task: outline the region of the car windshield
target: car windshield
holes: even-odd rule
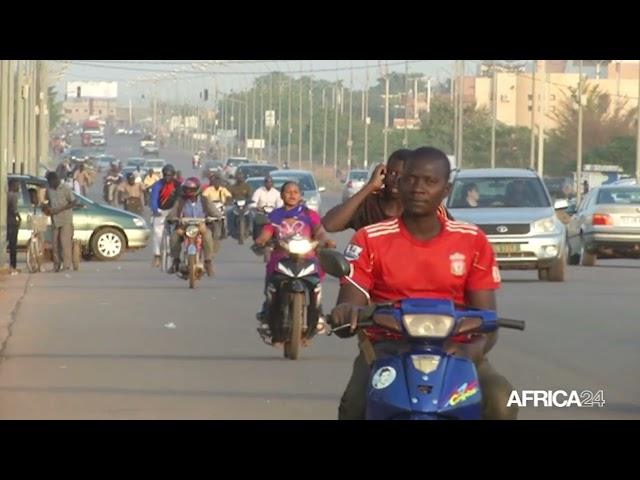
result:
[[[264,176],[271,171],[278,169],[272,166],[238,166],[238,171],[245,175],[245,177],[255,177]]]
[[[242,159],[228,159],[227,164],[227,166],[235,167],[241,164],[245,164],[248,163],[248,160]]]
[[[147,163],[145,164],[150,167],[155,168],[164,166],[164,161],[153,160],[145,162]]]
[[[364,170],[362,171],[351,171],[349,175],[349,180],[358,181],[366,181],[368,177],[368,172]]]
[[[474,178],[466,177],[455,180],[447,205],[450,208],[545,208],[551,206],[539,178],[490,177],[484,177]]]
[[[286,181],[294,181],[298,183],[300,187],[303,191],[316,191],[316,186],[313,177],[309,175],[290,175],[288,176],[283,176],[273,177],[273,184],[275,188],[280,189]]]
[[[608,188],[600,190],[596,202],[598,204],[632,205],[640,205],[640,188],[628,188]]]

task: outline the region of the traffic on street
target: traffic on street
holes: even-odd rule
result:
[[[381,122],[379,152],[352,140],[352,122],[367,135],[369,106],[389,123],[389,74],[381,67],[381,102],[331,107],[331,88],[316,91],[319,105],[303,107],[302,98],[263,97],[270,106],[256,114],[255,96],[216,92],[207,87],[180,111],[166,98],[145,98],[139,110],[118,104],[112,88],[68,80],[66,101],[56,124],[34,128],[33,161],[6,163],[0,173],[3,241],[0,280],[0,420],[53,419],[378,420],[384,419],[585,420],[640,419],[638,297],[640,266],[640,191],[636,166],[561,162],[550,153],[543,164],[533,142],[520,159],[493,144],[484,159],[464,146],[460,108],[429,81],[429,104],[423,79],[402,81],[401,113],[394,113],[393,128]],[[553,62],[533,61],[521,70],[508,63],[476,78],[477,86],[552,69]],[[451,148],[432,138],[425,123],[442,121],[432,103],[451,106]],[[289,126],[308,114],[307,128],[320,136],[303,145],[303,124]],[[338,128],[348,128],[348,142],[338,147]],[[16,67],[3,60],[2,82]],[[11,143],[16,132],[1,131],[0,142]],[[86,102],[92,114],[73,111]],[[10,113],[3,93],[0,114]],[[464,101],[457,86],[450,99]],[[256,85],[270,85],[267,73]],[[313,83],[311,71],[298,76]],[[578,82],[586,82],[580,63]]]

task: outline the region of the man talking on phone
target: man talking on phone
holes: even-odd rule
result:
[[[412,150],[404,149],[398,149],[391,154],[386,165],[380,164],[376,166],[368,183],[358,192],[344,202],[329,210],[322,219],[322,224],[327,232],[339,232],[350,228],[356,231],[367,226],[400,216],[402,212],[402,205],[400,201],[397,180],[403,174],[405,161],[409,158]],[[438,214],[443,218],[453,219],[442,205],[438,210]]]

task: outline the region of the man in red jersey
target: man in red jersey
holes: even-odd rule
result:
[[[495,290],[500,286],[500,275],[491,246],[483,232],[474,225],[449,220],[438,214],[438,208],[449,193],[450,164],[446,155],[438,149],[423,147],[412,152],[399,183],[399,190],[404,212],[400,217],[368,226],[358,230],[345,250],[345,255],[351,265],[351,275],[342,279],[337,304],[331,314],[335,326],[350,323],[352,332],[356,329],[358,308],[374,303],[424,297],[448,299],[470,307],[496,310]],[[408,346],[400,335],[378,327],[370,327],[363,330],[364,337],[360,343],[361,352],[355,361],[352,375],[340,404],[339,419],[364,419],[366,392],[371,362],[375,359],[405,351]],[[506,406],[512,388],[508,380],[496,372],[485,357],[497,340],[497,333],[486,335],[460,336],[451,347],[475,360],[482,392],[484,419],[516,419],[518,408]]]

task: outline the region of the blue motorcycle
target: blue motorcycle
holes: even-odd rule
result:
[[[526,322],[498,317],[495,311],[475,309],[458,309],[450,300],[421,298],[403,300],[393,303],[375,304],[362,308],[358,315],[358,328],[373,326],[383,327],[399,334],[406,340],[407,350],[403,353],[376,360],[372,365],[367,392],[366,409],[366,420],[398,420],[481,419],[482,395],[475,365],[469,357],[459,355],[461,348],[451,341],[452,337],[493,332],[499,328],[524,330]],[[348,265],[338,252],[324,253],[321,263],[326,272],[334,276],[344,276],[348,271]],[[351,326],[344,325],[331,330],[328,334]],[[332,325],[331,318],[327,316],[327,324]]]

